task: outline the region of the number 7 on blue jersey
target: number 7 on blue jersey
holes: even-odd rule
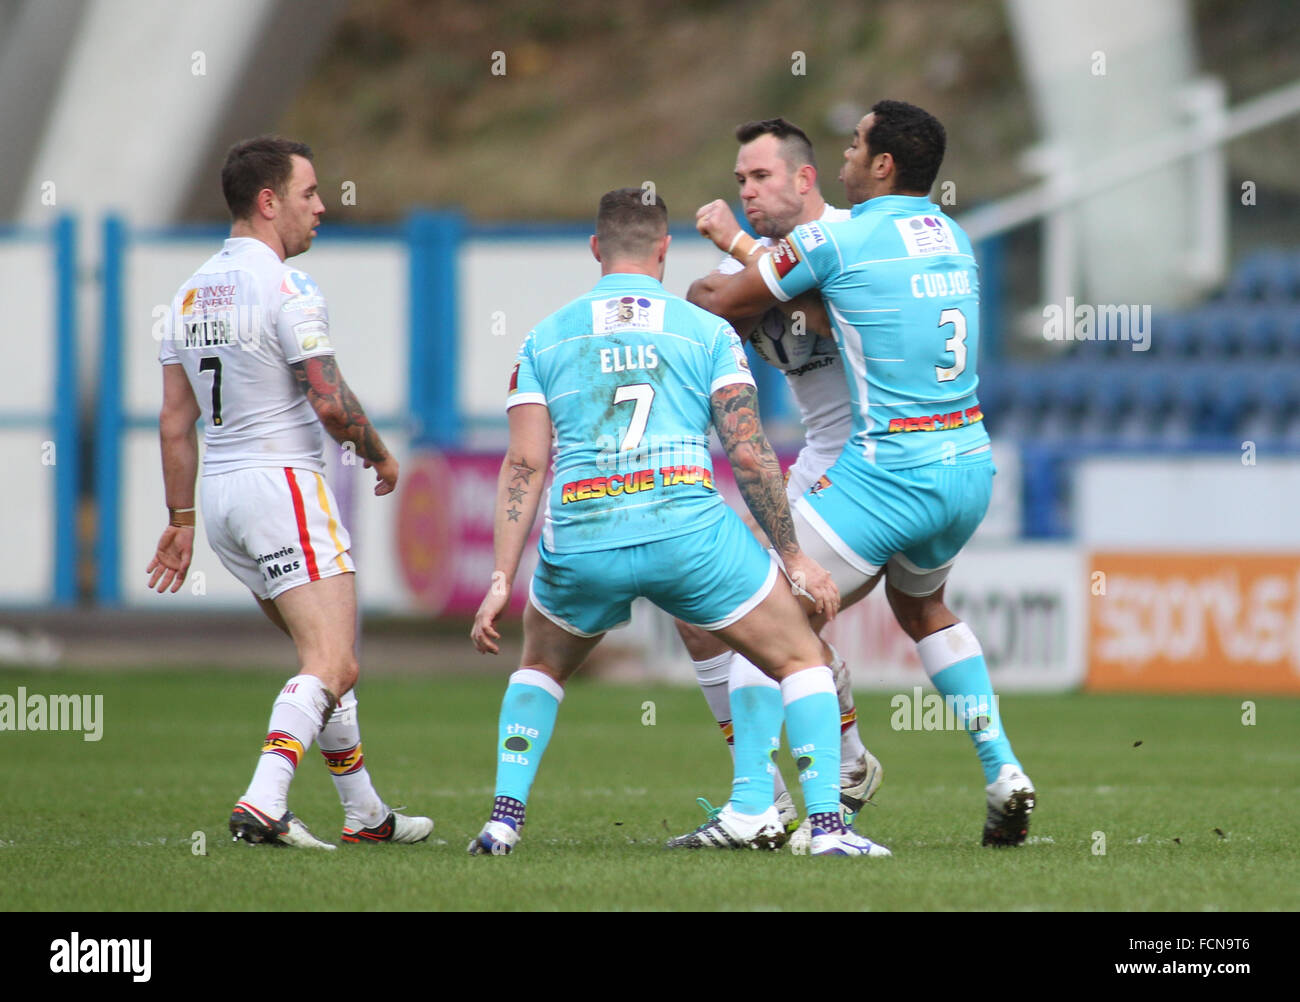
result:
[[[648,422],[650,408],[655,394],[654,387],[648,383],[619,385],[614,394],[614,404],[635,401],[634,411],[626,433],[620,446],[621,451],[636,449],[644,435]]]

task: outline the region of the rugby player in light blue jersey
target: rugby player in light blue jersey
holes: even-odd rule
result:
[[[696,213],[699,232],[750,264],[694,300],[719,315],[752,315],[813,289],[821,291],[845,366],[855,426],[837,462],[793,506],[796,531],[814,557],[832,573],[846,606],[866,595],[884,576],[888,600],[901,627],[916,641],[919,658],[939,692],[960,706],[985,775],[987,811],[982,844],[1010,847],[1024,843],[1036,793],[1007,740],[979,641],[943,602],[944,584],[957,554],[976,529],[988,508],[994,469],[978,400],[976,366],[980,328],[978,271],[968,236],[927,197],[943,158],[946,136],[940,123],[918,107],[895,101],[880,101],[857,125],[840,175],[853,210],[849,221],[813,221],[798,226],[769,253],[753,253],[723,201],[710,202]],[[738,743],[742,721],[733,723]]]
[[[511,441],[500,472],[495,513],[495,571],[470,635],[480,652],[498,652],[496,621],[504,611],[525,544],[541,501],[554,438],[553,481],[547,495],[539,558],[525,611],[523,657],[506,690],[499,717],[495,800],[490,818],[468,847],[471,854],[507,854],[517,844],[532,783],[554,728],[565,683],[607,631],[629,621],[631,601],[642,595],[676,617],[716,633],[780,683],[782,699],[749,733],[757,742],[735,741],[737,775],[731,800],[714,819],[684,838],[692,848],[778,848],[786,836],[774,805],[773,756],[783,718],[798,765],[813,830],[812,854],[882,856],[890,852],[845,827],[839,810],[840,720],[834,682],[818,639],[776,562],[716,493],[708,444],[709,427],[716,428],[747,504],[790,577],[821,614],[834,616],[840,598],[826,571],[800,551],[776,458],[762,431],[753,380],[735,331],[725,321],[665,292],[661,283],[669,238],[666,208],[657,195],[626,187],[603,195],[590,247],[603,272],[594,289],[536,325],[519,350],[507,402]]]
[[[786,494],[792,504],[835,463],[852,428],[851,405],[839,351],[830,331],[820,296],[814,293],[778,305],[760,317],[725,316],[743,340],[754,336],[760,357],[782,369],[805,431],[805,441],[787,475]],[[826,204],[819,189],[814,149],[803,130],[782,118],[746,122],[734,130],[740,144],[734,167],[740,200],[762,246],[771,246],[800,223],[822,219],[849,219],[849,211]],[[755,697],[780,701],[774,682],[715,636],[678,621],[678,632],[691,658],[705,699],[731,749],[734,738],[730,689],[754,686],[768,691]],[[841,713],[841,800],[848,825],[879,786],[884,774],[880,763],[863,744],[859,734],[849,667],[829,642],[823,653],[835,677]],[[810,343],[810,356],[795,365],[763,346],[766,337],[792,336],[802,330]],[[777,807],[787,828],[798,826],[799,812],[778,768],[775,778]],[[691,301],[694,289],[706,290],[714,278],[739,271],[744,263],[726,255],[713,273],[696,280],[686,298]],[[711,814],[714,807],[701,797],[699,803]]]

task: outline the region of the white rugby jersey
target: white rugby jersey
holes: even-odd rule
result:
[[[830,333],[817,335],[812,355],[805,364],[785,374],[805,429],[807,448],[837,456],[852,432],[852,404],[839,349]],[[851,218],[851,212],[826,204],[821,220],[836,221]],[[729,274],[743,270],[743,265],[729,254],[719,266],[718,271]],[[784,312],[773,306],[771,322],[784,325],[788,322]],[[766,246],[773,246],[775,241],[763,236],[760,241]]]
[[[315,412],[289,366],[311,356],[332,355],[327,306],[319,289],[309,275],[282,261],[266,243],[254,238],[230,238],[179,290],[172,304],[171,327],[159,351],[161,364],[182,364],[201,408],[205,429],[204,476],[246,468],[288,466],[324,472],[322,428]]]

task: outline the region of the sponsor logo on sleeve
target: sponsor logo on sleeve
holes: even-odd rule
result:
[[[308,274],[298,271],[288,271],[283,274],[279,290],[286,298],[281,307],[282,312],[298,312],[310,317],[323,317],[325,313],[325,301],[319,287]]]
[[[520,363],[516,362],[513,367],[510,378],[508,394],[514,394],[518,389],[518,380]]]
[[[293,330],[300,346],[303,351],[310,351],[326,347],[331,347],[327,324],[316,319],[295,324]]]
[[[894,221],[910,256],[924,256],[938,254],[959,253],[957,244],[948,220],[941,215],[920,215]]]
[[[810,222],[796,227],[793,234],[802,244],[805,250],[809,252],[827,242],[827,236],[824,230],[815,222]]]
[[[309,275],[300,271],[292,270],[283,274],[280,291],[289,297],[308,295],[319,292],[319,287]]]
[[[771,255],[771,262],[779,279],[784,278],[791,272],[801,259],[796,247],[792,244],[788,238],[784,238],[777,243],[776,248]]]
[[[748,361],[742,346],[738,338],[733,331],[729,338],[729,345],[736,363],[738,369],[742,372],[750,372],[750,367]]]

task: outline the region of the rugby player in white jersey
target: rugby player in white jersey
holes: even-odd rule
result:
[[[776,333],[798,322],[814,342],[810,359],[784,371],[806,432],[805,444],[787,475],[787,495],[792,504],[836,461],[852,429],[851,403],[839,353],[819,296],[809,295],[781,305],[758,317],[726,316],[743,339],[748,339],[759,326]],[[771,246],[798,225],[818,219],[847,219],[850,212],[828,205],[820,193],[812,145],[804,132],[783,118],[746,122],[734,131],[740,145],[734,170],[745,215],[762,240],[758,246]],[[679,621],[677,629],[693,661],[700,687],[731,749],[732,721],[728,682],[733,678],[745,685],[771,684],[745,656],[730,651],[716,635]],[[880,784],[884,773],[877,759],[864,747],[858,732],[849,670],[836,650],[824,642],[824,655],[834,674],[841,715],[841,801],[849,824]],[[718,277],[743,270],[743,263],[728,255],[713,274],[695,281],[687,295],[692,302],[713,287]],[[798,811],[778,769],[776,776],[776,802],[783,823],[790,827],[798,820]]]
[[[301,671],[286,683],[273,703],[267,736],[250,785],[233,810],[228,824],[235,840],[332,850],[287,809],[288,789],[300,759],[317,741],[344,805],[343,841],[413,843],[428,839],[433,821],[396,813],[376,794],[363,758],[353,687],[359,670],[355,654],[356,599],[350,538],[324,474],[322,426],[378,473],[375,495],[389,495],[397,484],[399,468],[338,371],[330,339],[327,305],[314,280],[285,261],[309,249],[324,210],[308,146],[275,137],[259,137],[231,147],[222,170],[222,188],[233,219],[230,239],[180,287],[172,305],[172,325],[160,349],[164,397],[159,422],[169,523],[146,570],[159,593],[180,590],[191,563],[195,525],[195,484],[199,457],[195,422],[202,417],[205,427],[201,504],[207,538],[227,569],[251,590],[268,618],[295,641]]]

